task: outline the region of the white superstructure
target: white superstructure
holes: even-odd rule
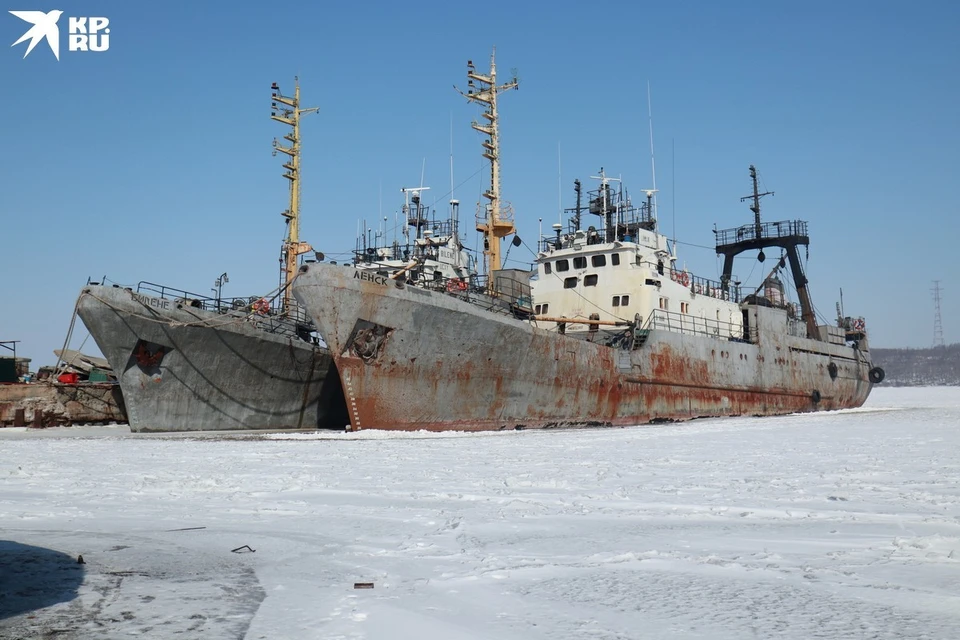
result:
[[[461,288],[465,290],[477,273],[476,262],[460,241],[457,222],[459,201],[450,200],[450,218],[442,222],[432,218],[430,209],[422,201],[422,191],[427,191],[429,187],[401,189],[406,198],[402,209],[405,223],[403,237],[390,243],[378,242],[379,237],[368,241],[366,234],[359,240],[354,259],[354,266],[359,269],[375,271],[382,275],[403,273],[406,280],[412,283],[426,283],[435,282],[452,290]]]
[[[689,331],[733,338],[743,337],[743,327],[739,289],[733,286],[724,292],[720,282],[699,277],[677,266],[676,252],[666,236],[658,232],[651,199],[652,191],[647,193],[647,201],[637,209],[621,189],[610,188],[612,180],[601,170],[599,189],[588,194],[588,207],[581,209],[578,203],[566,233],[560,224],[554,225],[555,237],[543,239],[537,257],[537,274],[531,283],[536,317],[544,318],[570,318],[564,329],[569,332],[597,330],[596,323],[591,328],[590,321],[635,323],[639,327]],[[599,216],[599,224],[582,228],[582,212]],[[577,181],[578,202],[580,189]]]

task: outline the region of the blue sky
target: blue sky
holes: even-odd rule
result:
[[[65,2],[54,5],[17,0],[0,14],[0,211],[4,261],[0,290],[9,307],[0,319],[0,340],[20,339],[19,352],[44,365],[64,340],[76,296],[88,276],[135,284],[145,279],[205,294],[222,271],[230,274],[223,295],[254,295],[276,287],[288,187],[270,143],[286,129],[269,119],[270,82],[289,90],[299,74],[304,104],[321,107],[303,123],[303,238],[329,255],[345,254],[354,244],[358,220],[392,219],[402,201],[399,188],[424,183],[442,206],[449,198],[452,123],[456,193],[468,229],[483,182],[479,136],[468,125],[480,112],[452,90],[464,85],[467,58],[485,68],[494,44],[502,77],[517,69],[522,86],[501,98],[503,194],[516,211],[520,236],[533,247],[541,217],[545,228],[557,220],[559,189],[570,207],[574,177],[586,183],[602,166],[636,194],[651,185],[646,83],[651,84],[661,227],[678,233],[681,260],[696,273],[716,278],[722,265],[712,248],[712,230],[748,223],[751,214],[738,199],[749,192],[748,164],[759,167],[763,187],[777,194],[764,200],[765,220],[806,219],[812,232],[808,271],[814,303],[830,319],[841,287],[848,314],[865,315],[874,346],[929,347],[933,338],[932,279],[942,280],[944,338],[960,342],[960,198],[956,186],[960,165],[960,4],[944,2],[646,3],[542,3],[299,3],[286,12],[283,3],[135,3]],[[29,26],[6,10],[48,10],[63,9],[60,62],[43,42],[24,60],[25,44],[9,47]],[[65,42],[67,16],[108,16],[111,48],[103,53],[67,52]],[[744,258],[734,273],[757,281],[765,267]],[[528,263],[533,256],[521,246],[509,256]]]

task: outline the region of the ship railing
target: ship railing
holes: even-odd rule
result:
[[[672,280],[688,287],[691,292],[697,295],[704,295],[723,300],[738,303],[742,301],[741,286],[731,283],[724,292],[721,282],[698,276],[684,270],[670,269],[670,276]]]
[[[424,228],[431,231],[434,237],[443,236],[451,236],[453,232],[453,220],[429,220]]]
[[[211,298],[198,294],[167,286],[145,281],[140,281],[137,286],[137,293],[172,300],[183,300],[189,302],[190,306],[203,308],[208,311],[209,303],[215,302],[215,298]]]
[[[210,297],[164,285],[142,281],[137,284],[136,292],[140,294],[170,300],[188,307],[210,312],[225,313],[232,311],[241,311],[245,308],[249,308],[251,304],[260,298],[253,299],[232,297],[222,298]]]
[[[500,208],[495,218],[496,220],[495,225],[512,225],[514,221],[514,211],[512,205],[508,202],[500,201]],[[479,203],[475,214],[476,224],[481,225],[488,224],[491,203]]]
[[[561,240],[557,240],[556,235],[542,235],[538,241],[537,252],[540,253],[544,253],[548,254],[555,250],[561,249],[563,245]]]
[[[638,207],[633,205],[631,200],[623,194],[598,189],[587,192],[587,205],[580,208],[565,208],[564,212],[569,216],[566,230],[567,234],[572,236],[579,230],[589,231],[591,227],[596,231],[596,242],[617,240],[630,242],[635,241],[641,230],[652,231],[656,230],[656,219],[647,203],[643,203]],[[604,214],[609,214],[611,226],[607,228]],[[599,217],[591,219],[587,214]],[[546,236],[541,240],[549,240]]]
[[[595,225],[578,226],[573,220],[569,222],[565,234],[558,238],[556,233],[541,235],[537,243],[537,251],[548,254],[558,249],[583,246],[587,246],[616,241],[638,243],[641,230],[654,232],[656,221],[646,216],[635,216],[616,223],[612,226],[610,235],[603,224]]]
[[[262,316],[254,316],[256,327],[266,332],[293,338],[298,338],[307,342],[317,343],[316,328],[311,318],[302,310],[298,308],[291,308],[284,314],[269,314]]]
[[[188,307],[219,314],[229,314],[250,319],[256,328],[269,333],[310,340],[307,336],[315,332],[314,322],[304,309],[295,303],[283,311],[281,297],[277,296],[272,301],[260,296],[238,297],[206,297],[188,291],[141,280],[135,289],[139,294],[171,300]],[[268,304],[261,306],[264,299]]]
[[[490,285],[491,279],[485,275],[474,275],[464,278],[421,278],[414,284],[419,287],[447,294],[470,303],[484,310],[498,312],[523,318],[533,316],[532,296],[529,283],[501,274],[494,279],[495,288],[491,289]]]
[[[558,239],[557,234],[543,235],[538,239],[537,252],[548,253],[564,248],[579,248],[613,241],[607,239],[605,230],[603,226],[598,227],[590,224],[585,228],[578,228],[570,222],[567,232]],[[636,234],[621,234],[620,239],[626,241],[636,241]],[[620,228],[627,229],[625,225],[620,225]]]
[[[741,242],[792,237],[808,238],[808,225],[806,221],[795,220],[789,221],[766,222],[759,225],[751,224],[735,228],[715,231],[717,247],[735,244]]]
[[[746,333],[742,324],[716,319],[707,318],[679,312],[657,309],[649,315],[640,332],[666,331],[688,335],[694,335],[712,337],[717,339],[756,343],[758,337],[755,328],[750,328]]]
[[[354,256],[352,260],[354,265],[368,265],[385,263],[394,260],[400,260],[407,261],[412,253],[413,249],[410,245],[395,243],[386,245],[359,247],[353,251]]]

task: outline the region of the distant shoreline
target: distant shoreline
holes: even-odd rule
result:
[[[874,362],[886,371],[886,379],[883,384],[891,386],[960,386],[960,343],[945,346],[920,349],[908,348],[898,348],[894,349],[878,348],[871,349],[871,354]]]

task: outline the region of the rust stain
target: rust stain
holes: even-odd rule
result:
[[[371,367],[358,358],[338,357],[337,366],[351,372],[354,396],[347,396],[361,428],[412,430],[488,430],[608,425],[621,426],[725,415],[770,415],[831,409],[863,403],[867,389],[857,389],[859,380],[838,381],[834,391],[824,385],[820,404],[815,403],[811,395],[816,383],[809,382],[810,392],[799,388],[736,388],[723,385],[722,378],[712,377],[705,362],[695,362],[666,350],[651,359],[651,374],[645,377],[616,374],[612,350],[592,354],[599,360],[591,376],[582,376],[583,369],[554,359],[552,353],[545,354],[554,367],[539,380],[521,380],[484,362],[431,359],[423,363],[393,360],[379,367]],[[511,399],[511,391],[520,385],[528,392],[524,397]]]
[[[667,339],[648,342],[641,351],[623,351],[543,330],[503,323],[471,341],[471,318],[461,311],[438,306],[418,317],[408,310],[415,304],[395,297],[391,289],[363,300],[364,318],[398,327],[370,358],[370,349],[333,348],[355,428],[414,430],[486,430],[591,426],[623,426],[726,415],[776,415],[860,406],[870,392],[865,363],[854,364],[834,381],[823,365],[825,355],[782,352],[780,345],[758,345],[727,341],[681,343]],[[494,345],[494,356],[480,345]]]

